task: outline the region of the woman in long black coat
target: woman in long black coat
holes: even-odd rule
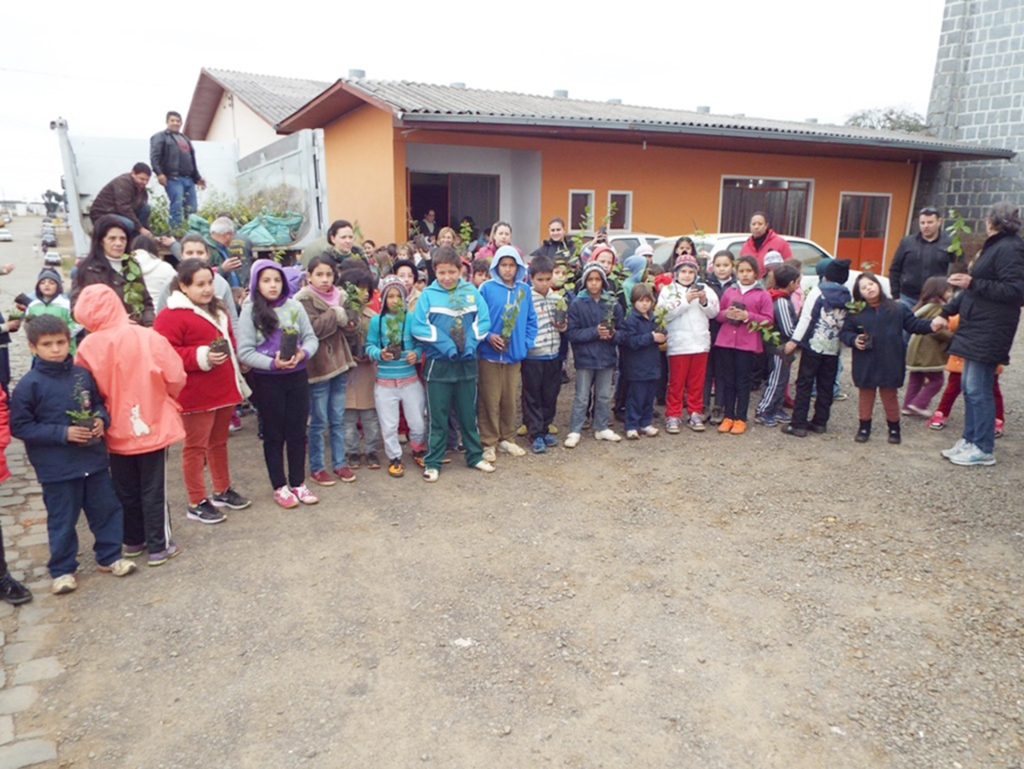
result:
[[[897,390],[904,385],[906,352],[902,333],[925,334],[933,332],[932,321],[917,318],[909,308],[886,297],[878,278],[866,271],[858,277],[853,293],[854,301],[865,303],[861,311],[848,313],[840,333],[841,341],[852,348],[852,378],[859,391],[859,415],[860,425],[855,440],[865,443],[870,437],[873,410],[877,391],[882,403],[888,425],[889,443],[900,443],[900,416]]]
[[[959,314],[960,321],[949,347],[949,353],[965,358],[961,383],[965,401],[965,419],[962,437],[953,447],[941,453],[954,464],[965,466],[994,465],[995,411],[993,384],[997,365],[1009,363],[1009,353],[1019,323],[1021,307],[1024,302],[1024,240],[1020,238],[1021,222],[1019,208],[1006,201],[994,205],[986,218],[988,237],[979,256],[971,266],[969,273],[950,275],[949,284],[962,290],[942,311],[943,317]]]

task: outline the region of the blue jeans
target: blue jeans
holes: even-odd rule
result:
[[[124,225],[129,243],[139,232],[130,218],[117,214],[112,214],[112,216]],[[135,214],[143,228],[149,229],[150,206],[147,204],[142,204],[139,208],[135,210]]]
[[[611,387],[615,369],[612,367],[603,369],[576,369],[576,388],[570,420],[570,433],[580,433],[588,410],[591,388],[593,384],[595,398],[593,428],[599,432],[609,428]]]
[[[197,197],[194,179],[187,177],[168,177],[165,190],[169,200],[169,220],[172,228],[181,224],[184,218],[182,208],[184,203],[186,217],[197,211]]]
[[[972,444],[985,453],[994,452],[995,432],[995,402],[993,391],[996,365],[977,362],[969,359],[965,359],[961,382],[965,403],[965,418],[962,436],[964,440]]]
[[[310,384],[310,419],[308,433],[308,444],[310,471],[317,472],[325,469],[325,454],[324,431],[328,430],[331,450],[332,468],[336,470],[346,465],[345,420],[346,386],[347,374],[343,373],[328,380]]]

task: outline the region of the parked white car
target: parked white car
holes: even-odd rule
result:
[[[662,239],[660,235],[645,233],[635,233],[629,232],[609,235],[608,241],[617,254],[619,261],[623,260],[634,254],[637,248],[644,242],[652,247]]]
[[[819,283],[815,265],[823,258],[834,258],[831,254],[812,240],[791,236],[783,236],[790,245],[793,257],[802,262],[802,288],[806,291]],[[715,233],[717,234],[691,235],[698,252],[706,251],[712,256],[720,251],[729,251],[735,259],[739,257],[742,247],[749,237],[749,233]],[[680,236],[659,239],[654,247],[655,251],[654,262],[660,264],[670,257],[673,247]],[[881,275],[877,275],[887,296],[891,296],[889,279]],[[851,270],[846,286],[852,290],[860,271]]]
[[[0,228],[0,241],[5,242],[12,242],[13,238],[12,234],[9,229],[4,228]]]

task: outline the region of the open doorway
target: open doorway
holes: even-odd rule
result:
[[[478,231],[484,230],[499,219],[499,197],[500,179],[499,175],[474,174],[409,172],[409,198],[412,223],[419,222],[429,210],[435,210],[438,227],[450,226],[458,232],[459,224],[463,217],[468,216],[472,218]]]

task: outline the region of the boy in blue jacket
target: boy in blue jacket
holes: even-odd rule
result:
[[[627,439],[639,439],[641,433],[649,437],[655,437],[659,431],[653,425],[653,407],[661,366],[659,346],[667,341],[667,334],[658,329],[651,312],[654,302],[653,292],[647,284],[640,283],[632,286],[630,299],[634,309],[616,333],[616,339],[621,349],[620,373],[625,383],[625,421]]]
[[[595,402],[594,415],[595,439],[617,442],[622,438],[609,428],[611,386],[617,359],[615,330],[621,323],[623,315],[621,306],[611,291],[611,285],[601,265],[596,262],[587,262],[580,279],[584,288],[569,306],[567,334],[572,345],[576,370],[576,389],[570,422],[570,431],[564,443],[566,448],[576,448],[581,438],[581,432],[588,408],[591,388],[593,386]]]
[[[496,252],[490,267],[491,279],[482,284],[479,290],[486,304],[491,320],[491,330],[485,343],[480,345],[478,420],[484,460],[494,463],[497,448],[512,456],[523,456],[526,452],[515,443],[516,419],[516,400],[522,362],[535,342],[537,334],[537,316],[532,300],[530,287],[524,281],[528,270],[515,246],[502,246]]]
[[[453,246],[442,246],[433,254],[435,281],[424,289],[417,302],[412,320],[412,336],[422,345],[424,352],[423,374],[426,381],[428,424],[428,452],[425,458],[424,480],[431,483],[437,480],[447,444],[449,414],[454,410],[461,428],[467,466],[486,472],[493,472],[495,467],[483,459],[477,423],[476,403],[477,393],[477,346],[486,338],[491,326],[487,306],[477,289],[460,277],[461,259]]]
[[[19,381],[11,399],[11,431],[14,436],[24,441],[28,457],[42,486],[51,556],[48,564],[54,594],[70,593],[78,587],[76,579],[78,543],[76,528],[79,513],[84,509],[89,526],[95,538],[94,552],[100,571],[124,577],[137,569],[133,562],[121,557],[123,530],[123,512],[110,476],[107,450],[102,438],[110,419],[92,376],[87,370],[75,365],[69,353],[70,331],[66,322],[57,316],[40,315],[27,324],[28,343],[34,358],[31,370]],[[71,425],[70,411],[94,411],[93,427]]]

